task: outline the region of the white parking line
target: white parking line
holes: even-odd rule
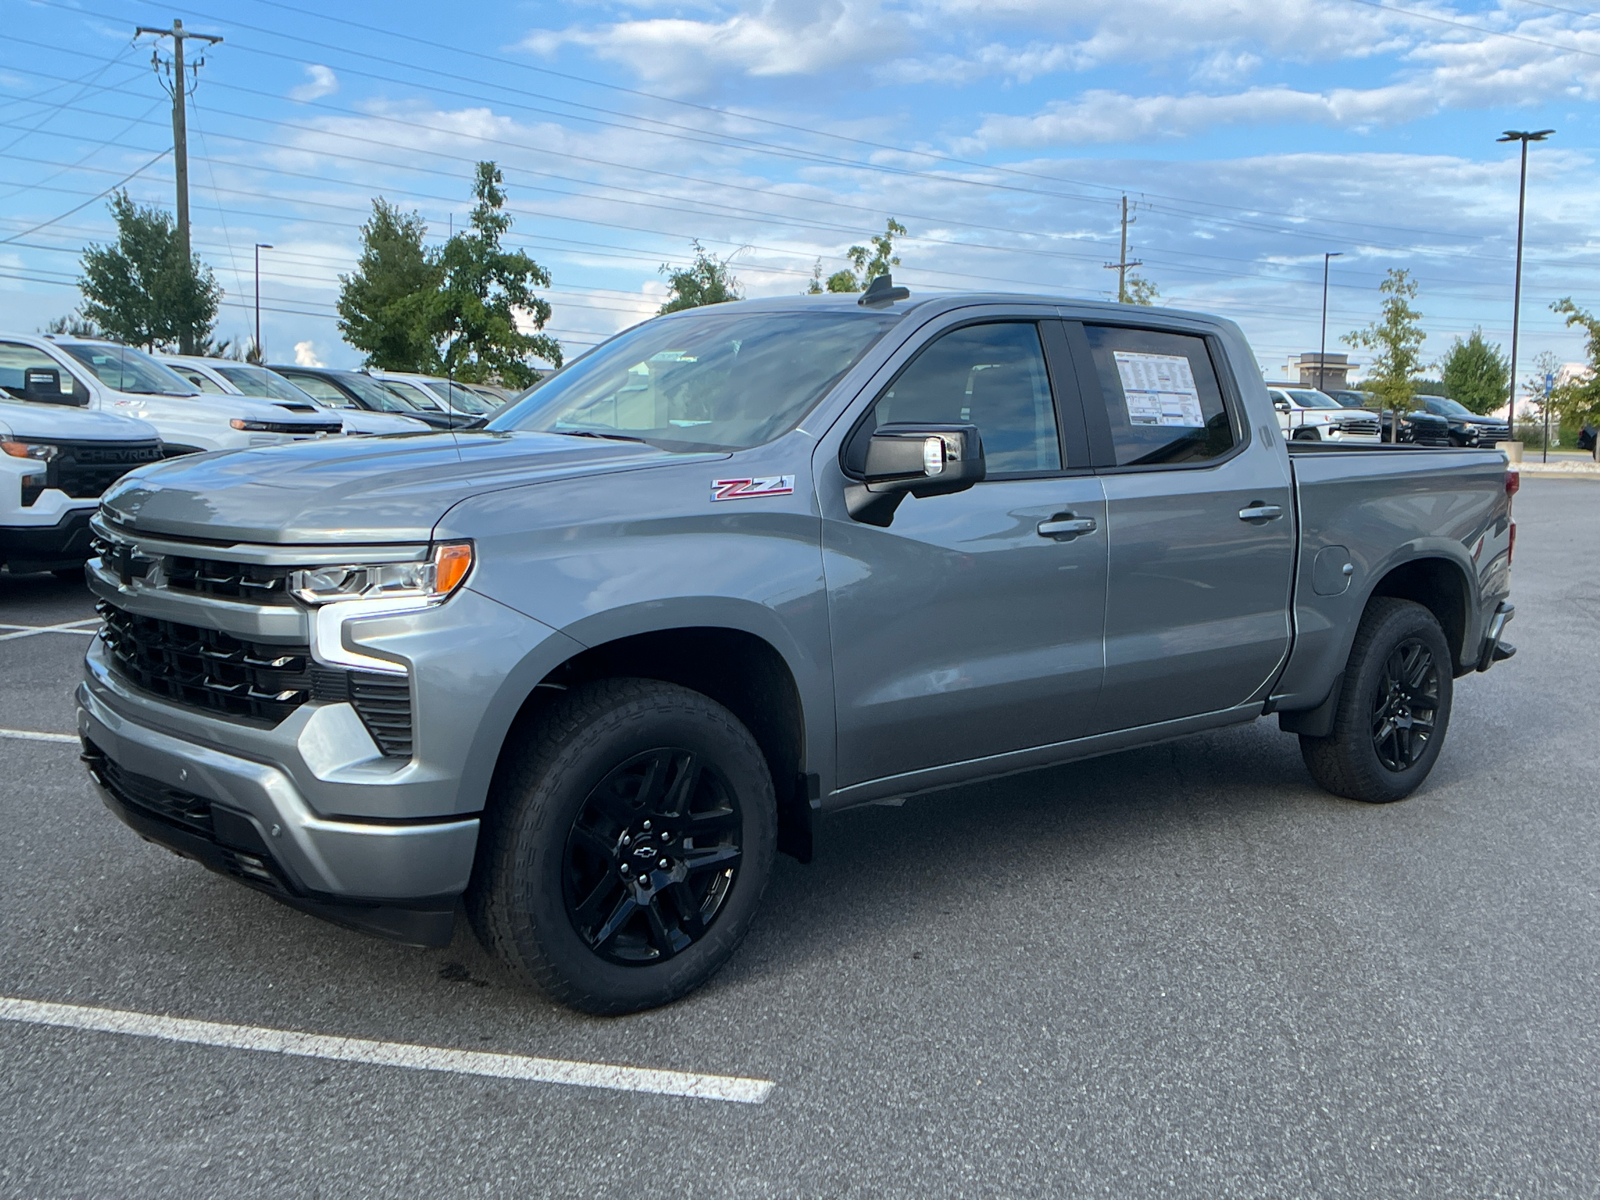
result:
[[[72,735],[35,731],[0,728],[0,738],[9,738],[21,740],[25,740],[79,744],[80,740],[77,735]]]
[[[100,623],[100,617],[49,626],[12,626],[13,632],[0,634],[0,641],[31,636],[46,633],[70,633],[94,635]],[[83,628],[83,626],[93,626],[93,628]]]
[[[178,1018],[129,1011],[0,997],[0,1020],[146,1037],[185,1043],[420,1070],[752,1104],[763,1104],[775,1084],[766,1080],[649,1069],[358,1039]]]

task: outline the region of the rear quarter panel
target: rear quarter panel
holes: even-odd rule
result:
[[[1406,562],[1439,557],[1456,565],[1467,582],[1469,597],[1462,656],[1473,659],[1494,606],[1509,595],[1509,498],[1504,490],[1506,463],[1500,451],[1388,448],[1291,453],[1300,533],[1294,605],[1295,644],[1273,698],[1277,709],[1302,709],[1320,704],[1346,662],[1364,607],[1386,575]],[[1354,569],[1348,588],[1340,595],[1318,595],[1313,586],[1313,566],[1320,551],[1341,546]]]

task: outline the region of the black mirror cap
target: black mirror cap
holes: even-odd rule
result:
[[[24,373],[22,398],[29,402],[71,405],[81,403],[70,394],[62,392],[60,384],[61,376],[58,370],[47,368],[27,368]]]
[[[854,520],[886,528],[905,495],[922,498],[950,494],[967,489],[986,478],[986,465],[980,432],[973,424],[886,424],[872,432],[861,481],[846,487],[846,507]]]

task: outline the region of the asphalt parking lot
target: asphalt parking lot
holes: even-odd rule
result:
[[[764,910],[742,952],[709,986],[667,1009],[620,1019],[587,1019],[517,988],[460,928],[446,951],[400,948],[315,921],[140,841],[100,807],[69,742],[0,737],[0,996],[385,1042],[747,1078],[773,1085],[761,1105],[328,1060],[0,1019],[0,1196],[1205,1196],[1594,1196],[1600,1189],[1600,720],[1600,481],[1529,478],[1517,499],[1515,661],[1459,683],[1449,742],[1429,784],[1405,804],[1371,809],[1320,793],[1273,722],[837,817],[825,826],[814,865],[780,859]],[[0,575],[0,728],[71,735],[73,688],[93,609],[80,586]]]

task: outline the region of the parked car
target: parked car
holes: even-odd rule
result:
[[[447,944],[462,897],[475,931],[518,977],[590,1012],[627,1012],[667,1002],[703,982],[733,953],[758,909],[777,849],[808,859],[814,823],[831,811],[1278,715],[1322,787],[1358,801],[1394,802],[1422,784],[1442,751],[1456,679],[1507,657],[1514,473],[1499,454],[1284,440],[1245,337],[1232,322],[1194,314],[1029,296],[945,295],[918,301],[882,276],[861,296],[783,297],[702,307],[647,321],[598,346],[477,431],[349,444],[281,447],[223,461],[164,464],[129,478],[105,497],[90,576],[106,617],[77,695],[85,761],[110,810],[144,836],[304,910],[412,943]],[[169,649],[155,616],[202,631],[200,650]],[[938,871],[963,869],[956,847]]]
[[[492,404],[462,384],[430,376],[372,369],[369,374],[414,403],[431,403],[442,411],[454,414],[464,413],[473,418],[483,418],[496,411],[499,406]]]
[[[341,433],[338,421],[322,415],[288,413],[272,405],[245,397],[210,397],[202,401],[198,388],[140,350],[112,343],[61,336],[0,333],[0,357],[13,364],[13,369],[36,374],[40,384],[30,398],[145,420],[157,429],[168,457],[201,451],[239,449]]]
[[[62,393],[48,368],[21,366],[17,355],[0,345],[0,564],[15,574],[37,571],[52,571],[81,580],[90,548],[89,522],[105,489],[129,470],[164,457],[157,429],[142,420],[76,408],[53,399]]]
[[[1396,412],[1391,408],[1386,408],[1375,395],[1355,390],[1340,390],[1328,393],[1342,405],[1348,408],[1359,408],[1378,412],[1381,420],[1381,440],[1387,443],[1410,443],[1427,446],[1450,446],[1448,421],[1423,411],[1415,410],[1399,413],[1399,436],[1394,435]]]
[[[1458,446],[1479,445],[1489,447],[1510,439],[1509,424],[1503,419],[1475,414],[1457,401],[1442,396],[1420,395],[1415,399],[1427,412],[1447,420],[1451,444]]]
[[[230,360],[171,355],[158,358],[207,394],[245,395],[267,400],[291,412],[337,414],[345,434],[368,435],[425,432],[431,427],[419,419],[394,413],[370,412],[350,406],[333,406],[319,400],[269,368]]]
[[[1600,457],[1600,449],[1597,445],[1597,429],[1593,424],[1585,423],[1581,428],[1577,436],[1576,446],[1580,450],[1586,450]]]
[[[447,414],[435,403],[416,403],[364,373],[326,368],[314,368],[286,365],[273,365],[270,369],[322,402],[339,409],[357,409],[368,412],[398,414],[420,421],[433,429],[450,429],[463,427],[476,423],[476,418],[461,414]]]
[[[1286,437],[1295,440],[1325,441],[1337,443],[1376,444],[1379,440],[1379,422],[1377,413],[1349,409],[1330,396],[1316,389],[1283,384],[1268,384],[1268,390],[1277,414],[1279,427]]]

